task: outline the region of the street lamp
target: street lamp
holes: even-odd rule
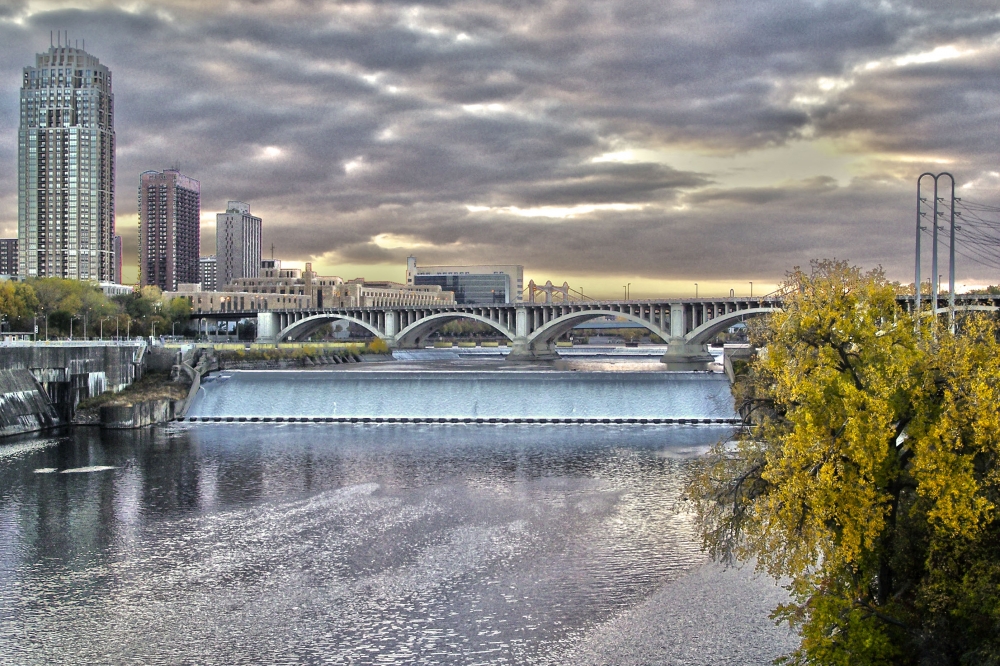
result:
[[[698,283],[696,282],[694,283],[695,289],[695,298],[698,298]]]
[[[70,319],[70,330],[69,339],[72,340],[73,338],[73,321],[78,319],[81,318],[77,315],[73,315]]]
[[[753,282],[751,281],[749,281],[750,289],[750,298],[754,297],[753,296],[753,291],[752,293],[753,286]]]
[[[176,322],[173,322],[172,325],[172,331],[171,336],[174,337],[175,337],[175,332]]]

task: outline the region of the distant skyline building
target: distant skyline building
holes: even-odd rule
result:
[[[217,259],[216,255],[208,255],[200,258],[199,265],[199,277],[198,281],[202,286],[202,291],[215,291],[217,288]]]
[[[200,182],[173,169],[167,169],[161,172],[148,171],[141,173],[138,199],[139,211],[139,286],[156,286],[165,291],[175,291],[179,283],[198,282],[200,254]]]
[[[123,240],[121,234],[115,234],[114,239],[115,272],[113,282],[120,284],[122,284],[123,276]]]
[[[237,201],[228,201],[226,212],[217,214],[216,242],[217,276],[216,288],[222,290],[234,280],[242,278],[259,276],[261,261],[262,219],[251,215],[249,204]]]
[[[14,238],[12,239],[0,239],[0,275],[9,276],[16,276],[18,273],[18,239]]]
[[[70,48],[68,39],[37,55],[35,66],[24,67],[20,97],[20,121],[18,135],[18,203],[19,275],[27,277],[58,277],[105,282],[115,279],[114,237],[115,233],[115,152],[114,107],[111,71],[96,58],[79,48]]]
[[[416,286],[437,285],[443,290],[453,292],[457,304],[517,303],[523,301],[523,266],[519,265],[417,266],[416,257],[410,256],[407,260],[406,280],[408,285]]]

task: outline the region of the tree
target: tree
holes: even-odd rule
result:
[[[5,319],[7,330],[14,330],[13,326],[18,325],[19,330],[23,330],[23,324],[26,320],[30,322],[38,306],[38,300],[33,288],[25,283],[10,281],[0,282],[0,315]]]
[[[761,352],[734,389],[742,412],[755,424],[731,446],[718,445],[695,473],[689,488],[707,551],[725,561],[749,561],[776,578],[788,578],[791,602],[776,609],[774,617],[796,628],[803,638],[791,664],[1000,664],[1000,524],[995,515],[1000,502],[1000,348],[994,323],[978,318],[964,319],[958,334],[931,330],[933,319],[925,318],[920,337],[915,334],[913,319],[898,309],[894,288],[879,270],[865,273],[842,262],[824,261],[788,276],[785,309],[750,333]]]

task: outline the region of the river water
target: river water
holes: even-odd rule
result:
[[[773,627],[765,614],[782,596],[772,584],[705,564],[682,493],[684,474],[693,459],[730,432],[721,426],[597,424],[185,423],[131,432],[82,428],[0,444],[0,663],[217,664],[286,663],[380,664],[767,663],[792,645],[787,631]]]

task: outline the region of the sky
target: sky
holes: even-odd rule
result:
[[[113,71],[117,146],[117,227],[125,242],[125,278],[135,279],[138,174],[176,166],[202,184],[202,255],[215,253],[215,216],[231,200],[245,201],[264,221],[265,256],[312,264],[321,274],[403,281],[407,254],[422,264],[523,263],[526,280],[566,282],[590,296],[621,296],[629,283],[632,298],[765,293],[794,267],[827,257],[885,269],[891,279],[912,283],[917,175],[926,171],[954,173],[963,200],[1000,206],[1000,7],[992,0],[773,1],[725,0],[431,0],[425,2],[285,0],[126,0],[1,0],[0,16],[0,237],[16,236],[18,96],[22,69],[49,47],[50,30],[65,30]],[[958,258],[957,284],[997,284],[1000,271]]]

